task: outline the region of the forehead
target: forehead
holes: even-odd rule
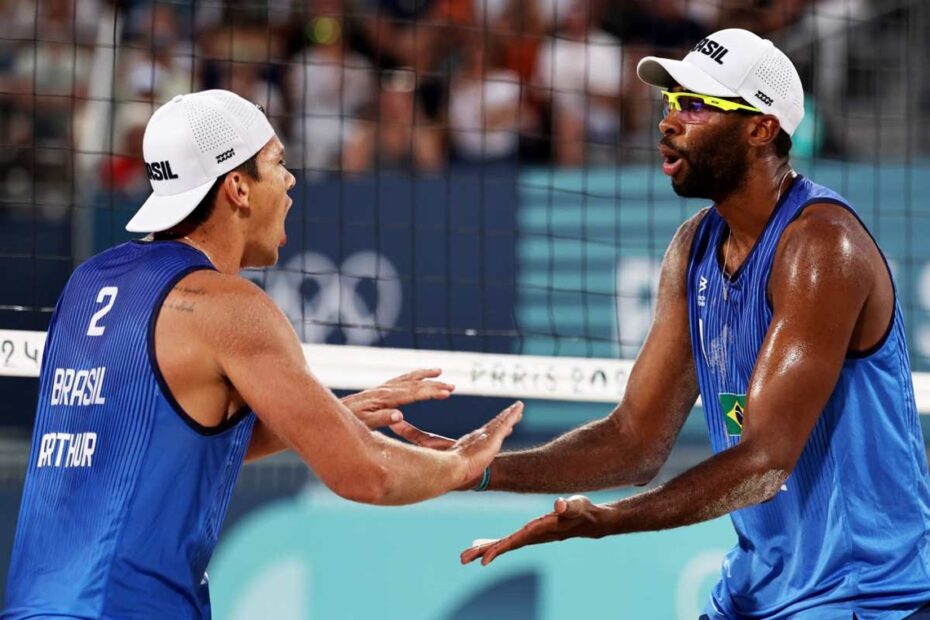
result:
[[[277,135],[274,135],[265,145],[260,152],[260,158],[269,159],[279,158],[285,152],[285,147]]]

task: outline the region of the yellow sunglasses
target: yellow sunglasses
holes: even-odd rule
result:
[[[679,113],[681,120],[685,122],[702,122],[706,120],[711,110],[731,111],[740,110],[758,113],[763,113],[760,109],[747,105],[712,96],[689,92],[681,92],[661,91],[663,98],[663,116],[667,116],[669,112],[673,110]]]

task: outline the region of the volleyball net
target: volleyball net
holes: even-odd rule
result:
[[[311,368],[333,389],[359,389],[416,367],[441,367],[460,394],[571,402],[616,403],[651,322],[662,253],[678,225],[702,205],[676,197],[656,163],[658,100],[635,76],[636,61],[646,54],[680,56],[706,33],[725,26],[749,27],[776,41],[796,63],[807,89],[807,118],[794,136],[793,163],[800,172],[843,193],[855,204],[891,261],[907,326],[920,408],[929,411],[926,371],[930,370],[930,193],[928,86],[920,69],[930,61],[930,9],[921,1],[769,3],[768,8],[741,8],[711,1],[670,3],[582,0],[346,0],[241,2],[40,0],[2,4],[0,44],[0,317],[0,404],[23,426],[31,419],[41,342],[57,297],[73,268],[88,256],[130,237],[122,227],[150,191],[141,156],[142,131],[153,109],[179,92],[226,87],[262,105],[283,141],[298,182],[278,266],[244,273],[276,299],[305,343]]]

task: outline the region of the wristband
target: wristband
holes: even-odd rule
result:
[[[477,486],[472,490],[476,492],[481,492],[486,491],[489,485],[490,480],[491,476],[491,468],[489,465],[484,471],[481,479]]]

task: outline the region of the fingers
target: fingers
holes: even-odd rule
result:
[[[393,406],[401,405],[426,400],[442,400],[448,398],[455,389],[455,385],[436,381],[405,381],[386,385],[376,390],[379,399]]]
[[[507,429],[505,436],[510,434],[510,430],[522,419],[524,404],[520,401],[516,401],[501,412],[485,425],[485,429],[490,433],[496,433],[504,429]]]
[[[419,445],[429,438],[430,434],[419,429],[408,422],[402,421],[395,424],[391,424],[389,428],[396,434],[407,441],[411,443]]]
[[[478,541],[483,543],[465,550],[460,556],[461,564],[467,564],[480,558],[483,566],[490,564],[497,557],[505,553],[516,550],[525,546],[552,541],[550,530],[558,523],[558,517],[552,514],[548,514],[533,520],[525,525],[519,530],[508,536],[499,540],[486,542]]]
[[[493,539],[483,542],[476,540],[472,547],[468,548],[460,554],[460,560],[463,565],[467,564],[483,556],[486,551],[499,542],[499,539]]]
[[[369,429],[376,429],[403,422],[403,416],[402,412],[396,409],[381,409],[373,412],[364,412],[358,416]]]
[[[530,522],[509,536],[497,540],[493,540],[465,550],[459,557],[463,564],[468,564],[480,558],[482,566],[487,566],[498,556],[528,545],[534,545],[540,542],[545,542],[538,537],[549,522],[554,521],[553,515],[546,515]]]
[[[418,390],[418,396],[417,400],[434,399],[444,399],[449,397],[455,389],[454,385],[446,383],[433,381],[427,381],[417,384],[414,389]]]
[[[390,425],[390,429],[399,436],[409,442],[423,447],[440,450],[444,450],[448,449],[454,445],[454,441],[448,438],[421,430],[406,421],[402,421]]]

